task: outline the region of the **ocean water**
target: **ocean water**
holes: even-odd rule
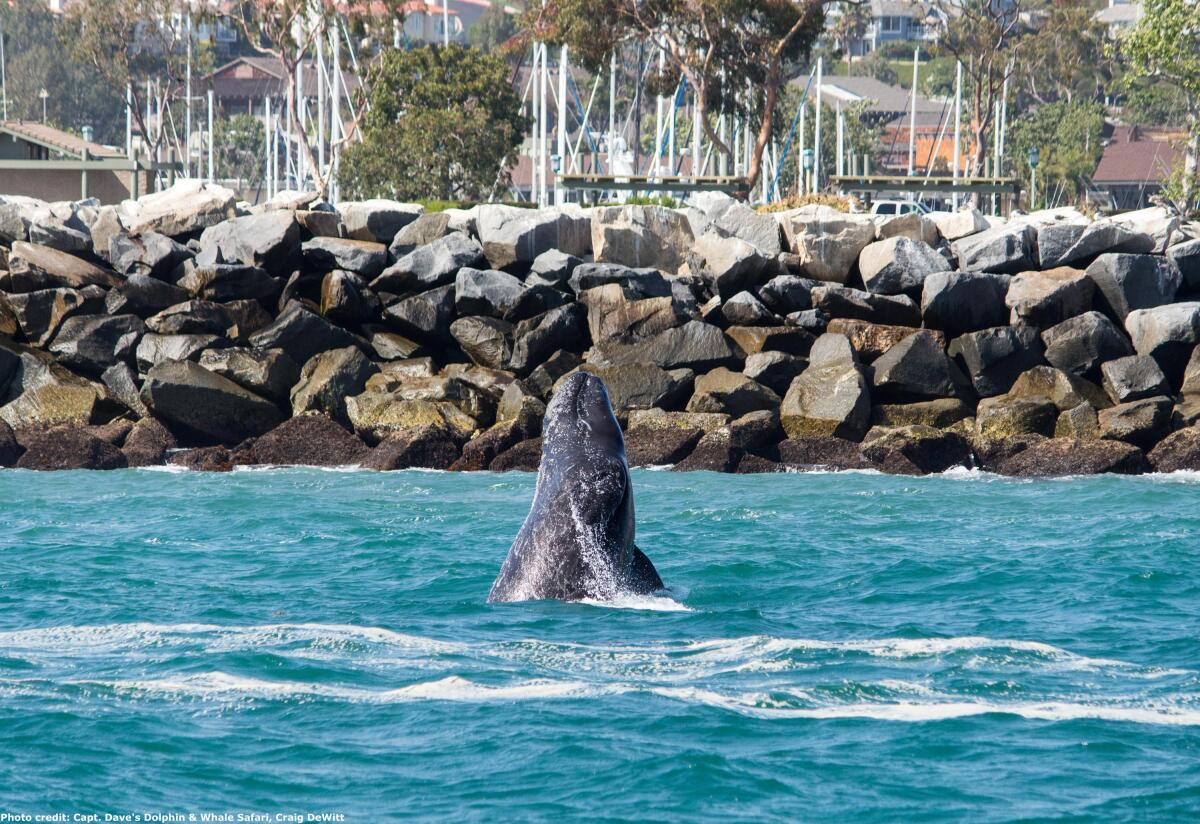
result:
[[[634,471],[639,541],[670,587],[670,595],[611,604],[486,604],[485,595],[531,500],[534,476],[276,469],[219,475],[140,470],[105,473],[0,473],[0,814],[131,814],[147,820],[214,814],[291,821],[324,814],[349,821],[623,821],[1186,821],[1200,814],[1200,476],[1016,481],[969,473],[915,479],[856,473],[747,476]]]

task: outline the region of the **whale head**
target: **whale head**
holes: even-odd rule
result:
[[[569,375],[555,392],[547,409],[543,429],[543,456],[561,460],[568,458],[597,460],[603,459],[624,461],[624,439],[619,425],[614,414],[604,382],[597,376],[581,371]]]

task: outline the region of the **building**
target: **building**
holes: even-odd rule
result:
[[[1152,205],[1150,198],[1159,193],[1172,172],[1182,164],[1185,155],[1181,145],[1186,133],[1181,129],[1143,127],[1135,125],[1124,125],[1115,127],[1092,178],[1093,190],[1090,195],[1111,210],[1122,211],[1137,209]]]
[[[850,57],[862,57],[891,42],[933,43],[937,41],[943,16],[932,6],[919,0],[871,0],[867,14],[868,20],[861,36],[850,40],[846,45]],[[835,20],[845,12],[839,4],[826,9],[830,19]]]
[[[1143,12],[1141,3],[1134,0],[1108,0],[1108,6],[1098,11],[1095,16],[1096,20],[1106,26],[1110,36],[1114,37],[1134,25],[1141,19]]]
[[[213,89],[216,111],[224,117],[240,114],[248,114],[262,119],[265,115],[265,102],[269,97],[274,115],[279,115],[281,102],[286,100],[288,80],[283,63],[276,58],[265,56],[242,56],[229,61],[204,77],[200,87]],[[315,113],[320,76],[316,61],[306,60],[300,64],[299,78],[300,96]],[[347,116],[350,112],[348,101],[351,90],[357,87],[358,79],[353,73],[342,70],[343,110]]]
[[[71,200],[95,196],[103,203],[115,203],[144,191],[150,173],[144,164],[137,165],[116,148],[105,146],[44,124],[19,121],[0,121],[0,192],[11,195],[23,195],[48,201]]]

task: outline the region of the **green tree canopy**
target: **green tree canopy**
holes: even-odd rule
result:
[[[369,109],[362,119],[363,143],[350,145],[342,156],[341,183],[353,197],[435,198],[469,200],[486,199],[508,184],[509,170],[528,123],[519,112],[520,102],[511,85],[508,64],[499,56],[456,45],[383,52],[370,70],[366,86]]]
[[[1068,102],[1064,100],[1040,107],[1030,115],[1013,122],[1009,137],[1009,154],[1013,159],[1012,170],[1025,186],[1029,185],[1031,171],[1027,160],[1029,151],[1035,148],[1039,151],[1036,203],[1041,207],[1081,201],[1089,178],[1099,162],[1103,149],[1101,142],[1105,111],[1103,104],[1090,102]]]
[[[215,139],[213,143],[217,177],[224,179],[236,178],[241,181],[255,181],[261,179],[264,165],[265,138],[263,123],[259,119],[247,114],[240,114],[218,120],[214,125]]]

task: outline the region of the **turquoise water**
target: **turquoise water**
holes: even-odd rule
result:
[[[854,473],[750,476],[634,471],[639,541],[672,588],[671,596],[611,606],[551,603],[488,606],[484,597],[533,496],[533,475],[342,472],[289,468],[218,475],[136,470],[107,473],[0,472],[0,813],[188,813],[344,814],[347,821],[659,820],[668,821],[854,820],[1195,820],[1200,803],[1200,477],[1097,478],[1028,482],[970,475],[916,479]]]

